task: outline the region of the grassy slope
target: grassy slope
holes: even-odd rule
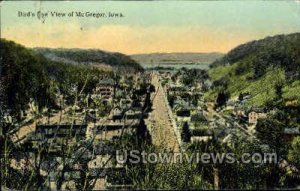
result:
[[[274,103],[290,99],[298,99],[300,102],[300,79],[299,81],[300,63],[300,49],[298,45],[300,44],[300,36],[299,32],[294,34],[286,35],[278,35],[273,37],[269,37],[264,39],[247,43],[239,46],[231,51],[221,59],[212,64],[209,71],[209,75],[212,81],[227,82],[227,88],[221,85],[217,86],[205,93],[205,99],[212,100],[216,98],[219,92],[224,90],[230,93],[231,98],[237,97],[241,93],[251,93],[251,99],[247,104],[255,106],[262,106],[269,102],[273,102]],[[255,71],[255,66],[257,66],[266,69],[260,77],[253,78]],[[276,84],[283,84],[282,93],[282,99],[279,99],[275,90]],[[289,78],[296,74],[298,77]]]
[[[265,105],[269,101],[273,101],[276,97],[275,88],[275,84],[279,82],[283,82],[284,86],[282,90],[283,92],[283,99],[289,99],[296,98],[300,100],[300,81],[295,81],[291,84],[286,82],[284,73],[283,69],[279,68],[273,68],[268,70],[265,75],[260,78],[256,80],[252,80],[248,79],[253,75],[253,69],[249,68],[243,75],[235,75],[234,73],[236,66],[242,63],[237,62],[231,65],[220,66],[210,69],[209,74],[212,80],[213,81],[218,80],[225,76],[229,83],[227,90],[230,92],[231,98],[238,96],[240,93],[244,93],[249,92],[253,96],[248,103],[249,105],[260,106]],[[216,97],[221,88],[221,87],[212,89],[205,94],[205,99],[212,99]]]

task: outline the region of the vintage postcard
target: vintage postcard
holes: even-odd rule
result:
[[[240,189],[251,190],[300,189],[300,0],[252,0],[246,1],[238,0],[160,1],[0,1],[1,50],[0,67],[0,174],[1,190],[160,190],[217,190]]]

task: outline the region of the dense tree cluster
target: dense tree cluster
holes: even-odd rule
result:
[[[287,78],[294,79],[299,79],[300,75],[300,59],[299,55],[300,51],[300,33],[293,33],[295,34],[283,35],[279,35],[272,37],[268,37],[264,39],[252,41],[245,44],[239,46],[231,50],[227,55],[211,64],[211,67],[215,67],[220,65],[231,64],[241,60],[249,62],[247,66],[242,64],[236,69],[236,74],[242,74],[246,67],[253,67],[255,72],[253,77],[257,78],[263,75],[268,67],[276,67],[280,66],[285,70]]]
[[[245,44],[239,46],[230,51],[227,55],[211,64],[211,68],[222,65],[231,64],[243,60],[243,62],[247,62],[247,64],[240,64],[236,69],[236,74],[239,75],[245,71],[248,66],[254,68],[254,73],[253,78],[256,79],[264,75],[268,67],[280,67],[284,68],[286,75],[288,79],[300,79],[300,47],[300,33],[295,33],[288,35],[279,35],[272,37],[268,37],[264,39],[260,40],[252,41]]]
[[[57,95],[62,94],[66,97],[72,98],[74,89],[88,93],[94,88],[99,79],[104,73],[101,71],[88,66],[80,65],[73,65],[50,61],[43,56],[11,41],[1,39],[1,67],[2,71],[1,76],[1,85],[3,85],[1,92],[1,101],[5,107],[11,111],[11,114],[15,114],[21,110],[27,109],[27,105],[31,99],[35,100],[39,107],[39,108],[46,107],[55,107],[55,100]]]
[[[75,64],[84,64],[89,65],[102,64],[106,64],[118,69],[118,68],[123,70],[124,71],[128,70],[137,71],[143,71],[143,68],[135,61],[128,56],[125,55],[120,53],[111,53],[100,50],[92,49],[84,50],[86,49],[65,49],[59,48],[61,49],[40,48],[36,48],[35,51],[42,54],[52,61],[57,61]]]
[[[204,82],[209,77],[207,72],[206,70],[198,69],[188,69],[184,68],[182,69],[183,73],[182,78],[182,83],[187,86],[191,86],[197,82]]]

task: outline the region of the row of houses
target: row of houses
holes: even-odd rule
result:
[[[173,116],[180,135],[182,137],[184,132],[183,128],[187,125],[190,133],[190,142],[206,141],[212,138],[212,133],[208,131],[199,133],[200,132],[198,127],[195,123],[193,116],[195,116],[202,111],[202,107],[204,102],[202,96],[203,96],[202,91],[202,82],[196,83],[191,87],[185,86],[182,82],[181,75],[177,75],[176,72],[161,72],[160,75],[161,82],[168,98],[168,102],[170,106],[170,110],[172,111],[172,116]],[[181,137],[181,145],[185,145],[185,140]]]
[[[23,143],[27,145],[26,156],[21,156],[22,160],[29,158],[32,164],[42,163],[41,173],[43,177],[47,178],[47,185],[52,189],[57,189],[60,180],[62,184],[61,189],[74,189],[87,174],[89,181],[95,183],[91,189],[100,189],[130,186],[130,183],[125,181],[115,181],[124,179],[124,167],[116,162],[115,147],[111,145],[123,145],[118,142],[124,133],[132,133],[138,129],[142,119],[149,115],[144,110],[146,95],[135,95],[135,91],[140,89],[147,82],[147,78],[143,79],[139,76],[124,75],[117,81],[109,77],[101,79],[94,90],[92,95],[80,95],[76,105],[72,107],[65,106],[69,109],[60,113],[59,122],[53,124],[52,120],[42,120],[37,122],[33,132],[27,135]],[[92,102],[97,99],[102,101],[101,107],[110,108],[104,115],[99,116],[100,110]],[[21,163],[22,168],[32,168],[23,163]],[[133,84],[129,87],[127,83],[122,83],[122,80]],[[42,154],[47,151],[47,155],[41,157]],[[53,115],[49,114],[49,118]]]

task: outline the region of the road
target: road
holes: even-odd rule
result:
[[[239,129],[241,133],[244,133],[247,137],[252,139],[256,139],[256,137],[248,130],[243,128],[240,124],[236,123],[233,124],[233,123],[230,124],[234,126],[234,127]],[[216,116],[225,121],[225,123],[229,121],[228,117],[222,115],[215,111],[212,107],[208,107],[208,111],[212,116]]]
[[[155,86],[156,92],[154,96],[153,103],[153,110],[151,114],[151,119],[153,123],[153,127],[151,130],[152,140],[154,145],[159,146],[163,148],[172,150],[174,152],[180,152],[180,145],[177,140],[177,139],[172,123],[172,121],[169,115],[168,107],[164,93],[159,81],[159,78],[155,73],[152,78],[152,84]]]

